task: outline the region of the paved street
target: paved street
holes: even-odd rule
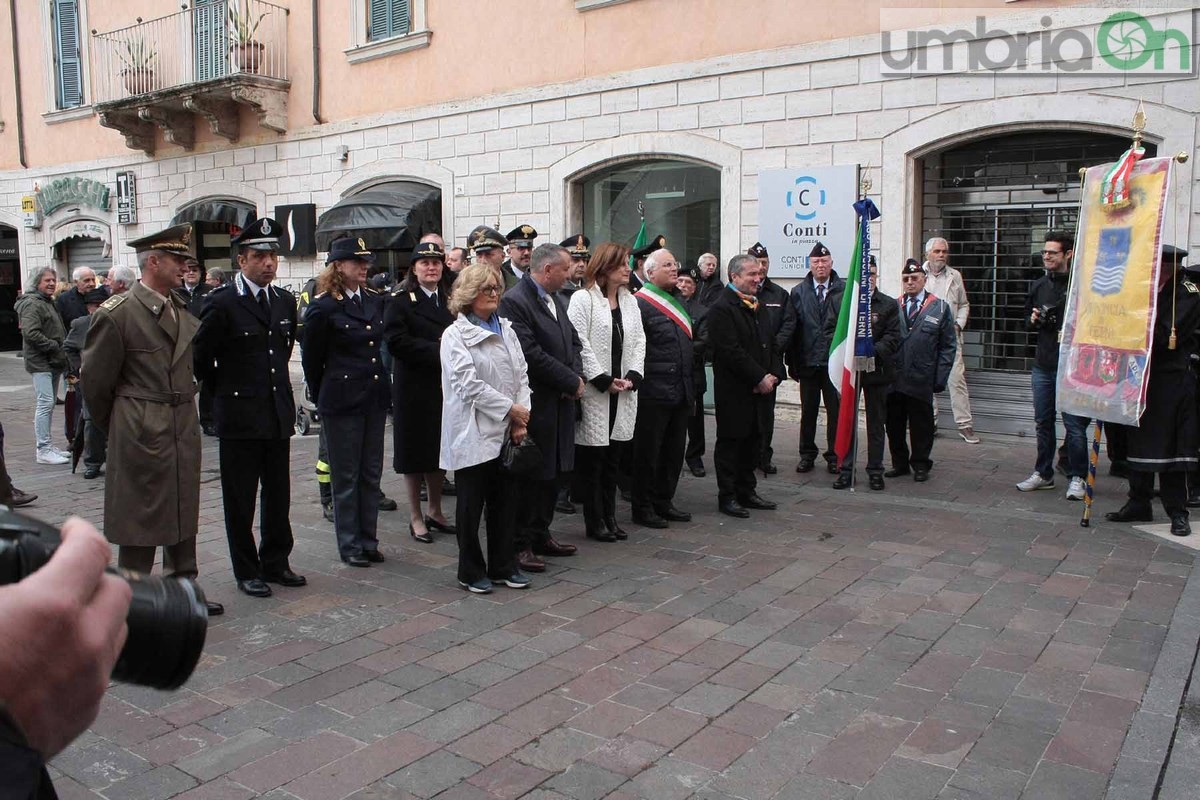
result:
[[[891,480],[885,492],[834,492],[825,473],[795,474],[796,423],[785,423],[776,437],[780,473],[760,483],[760,492],[782,505],[742,523],[716,514],[715,479],[683,478],[678,505],[695,513],[695,522],[655,533],[629,524],[627,505],[618,505],[631,539],[614,545],[587,542],[579,515],[555,520],[556,536],[581,546],[578,557],[560,559],[525,592],[502,589],[487,597],[467,596],[454,585],[455,543],[447,535],[426,546],[408,540],[405,508],[380,514],[385,564],[363,571],[342,566],[316,499],[314,437],[293,440],[294,567],[310,584],[260,601],[235,592],[224,540],[215,440],[206,439],[200,546],[202,584],[228,611],[210,627],[204,658],[187,687],[172,694],[114,685],[93,728],[52,763],[61,797],[152,798],[504,798],[791,799],[1151,798],[1194,797],[1198,717],[1187,703],[1168,769],[1163,770],[1200,638],[1200,579],[1192,579],[1195,551],[1150,533],[1101,521],[1122,499],[1123,483],[1102,476],[1093,528],[1079,527],[1080,506],[1051,491],[1022,495],[1011,487],[1031,471],[1033,441],[992,437],[973,447],[946,431],[937,441],[932,481]],[[18,486],[42,496],[29,512],[55,522],[71,511],[101,521],[103,483],[32,462],[32,388],[19,359],[0,354],[0,398],[8,464]],[[402,494],[388,457],[385,491]]]

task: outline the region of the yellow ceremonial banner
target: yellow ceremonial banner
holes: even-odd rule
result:
[[[1063,319],[1058,378],[1058,404],[1061,411],[1081,416],[1136,426],[1143,410],[1157,300],[1163,224],[1174,159],[1156,158],[1136,161],[1129,178],[1128,202],[1106,203],[1102,201],[1104,179],[1113,171],[1114,164],[1088,168],[1084,181],[1071,284]]]

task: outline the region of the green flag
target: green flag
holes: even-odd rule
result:
[[[647,244],[646,224],[644,217],[642,217],[640,229],[631,248],[635,251],[643,247]],[[629,261],[629,264],[631,271],[634,267],[634,259],[631,254]]]

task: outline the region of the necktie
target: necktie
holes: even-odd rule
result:
[[[915,317],[917,309],[917,298],[914,296],[910,296],[907,300],[907,309],[906,313],[908,321],[911,323]]]
[[[257,296],[257,303],[265,313],[269,316],[270,311],[265,288],[264,290],[260,290]]]
[[[352,302],[357,310],[361,311],[363,307],[361,299],[361,294],[355,294],[352,298]]]
[[[430,296],[434,304],[435,308],[440,307],[437,292]]]
[[[825,286],[822,284],[818,284],[817,289],[818,295],[818,300],[819,304],[823,306],[825,299]]]
[[[552,317],[557,321],[557,313],[555,304],[552,295],[547,294],[545,298],[549,311]]]

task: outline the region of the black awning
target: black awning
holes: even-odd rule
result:
[[[180,210],[173,218],[171,222],[172,226],[183,223],[201,221],[226,223],[243,229],[257,218],[257,211],[252,205],[219,200],[211,200],[192,204]]]
[[[320,216],[317,223],[316,236],[318,250],[326,252],[333,240],[346,236],[363,239],[368,249],[412,251],[423,234],[441,230],[441,193],[439,189],[414,183],[400,186],[393,184],[388,189],[370,189],[344,198]]]

